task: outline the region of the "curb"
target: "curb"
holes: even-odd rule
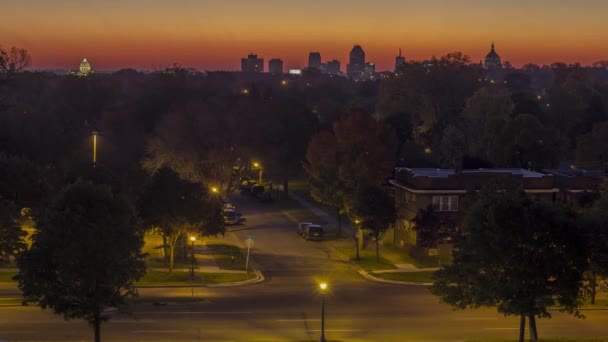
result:
[[[418,286],[431,286],[433,283],[423,283],[403,281],[389,280],[378,278],[372,275],[368,272],[355,263],[348,257],[341,252],[337,250],[334,246],[330,246],[332,252],[336,254],[343,260],[347,262],[363,277],[368,280],[381,283],[393,284],[397,285]]]
[[[213,284],[206,285],[206,287],[212,288],[227,287],[233,287],[247,285],[259,283],[264,282],[265,278],[262,273],[258,270],[254,268],[254,273],[256,274],[256,278],[248,280],[236,282]]]
[[[196,284],[174,285],[145,285],[135,286],[135,288],[149,289],[158,288],[204,288],[227,287],[233,287],[246,285],[258,283],[263,282],[265,279],[262,273],[257,270],[253,270],[257,277],[252,279],[242,281],[222,283],[216,284]]]

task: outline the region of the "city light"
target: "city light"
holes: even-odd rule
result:
[[[326,283],[322,283],[320,284],[319,285],[320,289],[323,291],[327,289],[327,285]]]

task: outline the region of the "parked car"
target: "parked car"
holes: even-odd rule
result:
[[[296,229],[296,231],[298,235],[302,235],[306,226],[314,224],[311,222],[302,222],[300,223],[299,223]]]
[[[318,225],[313,224],[305,226],[302,236],[305,240],[314,240],[318,241],[322,240],[324,232],[322,227],[319,225]]]
[[[273,200],[272,196],[270,192],[261,192],[256,195],[256,197],[259,201],[264,202],[270,202]]]
[[[240,215],[233,209],[225,209],[223,213],[224,223],[227,225],[235,225],[239,223],[240,223]]]
[[[223,210],[230,210],[228,209],[236,210],[236,208],[233,204],[228,202],[224,202],[223,206]]]
[[[259,194],[265,192],[265,189],[263,185],[254,185],[251,189],[250,194],[255,197]]]

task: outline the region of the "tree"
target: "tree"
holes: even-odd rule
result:
[[[332,132],[318,132],[311,140],[308,147],[305,169],[308,173],[311,183],[313,198],[320,202],[337,208],[338,214],[349,211],[347,198],[354,196],[358,190],[369,185],[379,185],[392,175],[394,166],[397,147],[397,139],[392,129],[368,116],[360,113],[354,113],[345,116],[339,121],[334,123]]]
[[[604,189],[599,198],[591,209],[583,213],[581,224],[585,239],[585,250],[587,254],[588,269],[585,273],[585,292],[590,298],[591,304],[595,304],[597,290],[604,278],[608,277],[608,195]]]
[[[306,156],[307,162],[303,166],[308,175],[311,188],[311,195],[315,201],[333,208],[336,214],[337,228],[336,236],[341,237],[342,225],[342,214],[344,214],[344,194],[342,185],[338,176],[338,169],[335,161],[339,158],[339,153],[337,149],[337,142],[335,136],[328,132],[324,131],[319,133],[312,137],[309,143]]]
[[[594,124],[592,131],[584,135],[579,136],[577,140],[576,157],[577,165],[582,168],[595,169],[603,169],[606,167],[608,160],[608,149],[606,146],[605,142],[608,137],[608,121]]]
[[[43,309],[52,308],[56,314],[63,314],[66,319],[83,318],[94,327],[95,341],[99,342],[101,323],[109,318],[104,313],[104,308],[124,305],[126,298],[137,295],[137,291],[132,284],[145,274],[144,254],[140,251],[143,246],[143,233],[137,226],[137,221],[133,208],[123,197],[112,194],[108,188],[81,181],[65,188],[53,201],[43,216],[37,223],[38,231],[34,236],[31,248],[17,257],[19,272],[16,277],[25,301],[38,303]]]
[[[165,254],[169,259],[169,272],[173,271],[175,249],[180,238],[188,234],[213,235],[223,234],[225,230],[222,213],[222,204],[219,196],[213,196],[199,184],[186,181],[180,178],[178,174],[167,168],[163,168],[154,174],[144,188],[138,203],[138,208],[145,229],[157,231],[162,237],[166,249]]]
[[[0,264],[14,257],[27,248],[27,245],[24,239],[27,234],[21,227],[20,222],[20,212],[12,202],[4,199],[0,196]]]
[[[441,217],[438,213],[434,211],[432,206],[430,205],[425,209],[419,209],[413,221],[416,234],[417,245],[427,248],[436,248],[438,244],[453,236],[456,232],[456,225],[450,220],[444,217]]]
[[[374,238],[376,250],[376,261],[380,263],[379,246],[379,242],[386,231],[394,224],[396,217],[395,207],[392,200],[385,190],[377,186],[367,186],[358,190],[352,198],[351,211],[356,212],[359,222],[359,226],[371,236]]]
[[[545,168],[554,167],[561,159],[564,153],[566,142],[555,128],[546,127],[534,116],[527,114],[520,114],[505,126],[495,146],[495,151],[492,155],[491,161],[497,166],[514,167],[539,170]]]
[[[453,254],[453,263],[443,267],[434,274],[435,283],[430,290],[442,300],[457,309],[474,308],[482,306],[496,306],[498,311],[506,316],[513,315],[520,316],[520,341],[523,341],[525,318],[529,319],[531,340],[537,340],[536,318],[551,317],[548,307],[556,306],[576,316],[580,316],[578,309],[581,303],[579,295],[582,283],[582,274],[586,266],[581,236],[574,212],[553,205],[529,198],[523,190],[499,184],[492,184],[482,189],[479,199],[468,210],[464,221],[462,235],[456,236]]]
[[[0,74],[4,73],[10,75],[23,70],[25,68],[31,65],[31,58],[27,50],[14,47],[7,51],[3,50],[0,45]]]

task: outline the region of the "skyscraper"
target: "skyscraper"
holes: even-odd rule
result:
[[[367,63],[365,64],[365,68],[364,75],[365,79],[371,80],[375,79],[376,76],[375,63]]]
[[[308,68],[313,68],[320,69],[321,67],[322,62],[321,61],[321,56],[319,52],[310,52],[308,60]]]
[[[399,55],[395,58],[395,73],[398,73],[398,70],[400,66],[405,64],[406,61],[404,56],[402,56],[402,52],[400,47],[399,51]]]
[[[340,63],[339,61],[334,59],[335,60],[329,61],[327,62],[326,71],[327,73],[332,75],[336,75],[340,74]]]
[[[361,80],[364,78],[365,68],[365,53],[360,45],[355,45],[350,53],[350,58],[349,63],[347,67],[347,73],[349,77],[355,80]]]
[[[242,72],[263,72],[264,70],[264,60],[260,58],[258,58],[256,54],[250,53],[247,58],[242,58],[241,61],[241,68]]]
[[[268,63],[268,71],[273,74],[282,74],[283,72],[283,61],[280,59],[270,59]]]

